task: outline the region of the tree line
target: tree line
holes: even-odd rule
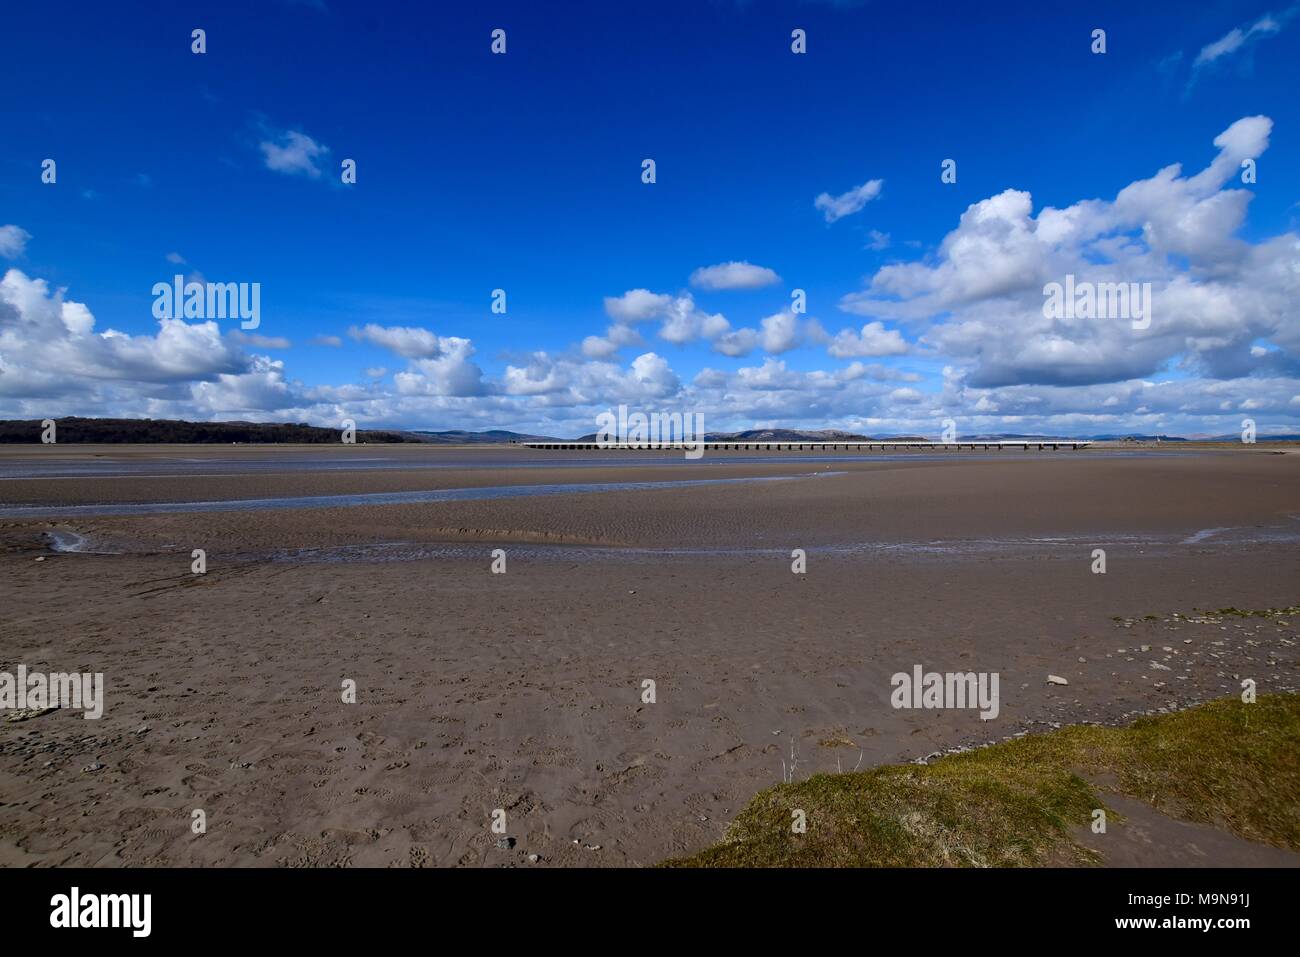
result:
[[[312,426],[305,423],[197,422],[179,420],[127,419],[66,417],[54,419],[57,444],[72,443],[279,443],[336,444],[341,442],[342,430]],[[45,429],[44,420],[0,420],[0,443],[40,443]],[[357,443],[395,443],[420,442],[418,438],[399,431],[379,430],[357,430]]]

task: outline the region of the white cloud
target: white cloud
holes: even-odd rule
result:
[[[604,337],[589,336],[583,341],[582,350],[589,358],[609,358],[621,347],[639,342],[639,336],[627,325],[654,319],[662,320],[657,334],[661,339],[681,346],[699,340],[714,340],[730,331],[730,322],[720,314],[712,314],[699,309],[690,293],[677,295],[659,294],[640,288],[628,291],[619,297],[605,297],[605,312],[616,321]]]
[[[11,224],[0,226],[0,257],[15,259],[23,254],[27,243],[31,238],[31,234],[20,227]]]
[[[743,357],[749,355],[759,344],[760,336],[757,330],[749,328],[741,328],[729,332],[716,338],[712,345],[713,350],[717,353],[733,357]]]
[[[137,410],[151,399],[180,391],[189,397],[193,383],[223,375],[238,376],[248,373],[257,359],[244,354],[236,337],[223,334],[215,321],[188,323],[178,319],[160,320],[155,336],[134,336],[112,329],[96,334],[94,316],[84,304],[66,299],[63,290],[51,290],[46,282],[11,268],[0,281],[0,401],[9,407],[57,410],[68,407],[105,415],[118,398]]]
[[[371,343],[410,360],[407,369],[393,375],[396,391],[403,396],[446,396],[463,397],[484,395],[490,391],[479,366],[469,359],[475,352],[471,339],[452,336],[441,336],[421,327],[386,326],[370,322],[364,326],[349,328],[348,335],[357,341]]]
[[[529,398],[553,409],[584,407],[592,409],[606,408],[621,402],[639,403],[670,398],[680,391],[682,384],[666,359],[652,352],[638,355],[625,371],[613,363],[601,361],[581,362],[536,351],[525,366],[508,365],[502,384],[502,392],[507,395]]]
[[[733,357],[744,357],[761,347],[764,352],[774,355],[785,353],[801,345],[806,339],[819,342],[827,337],[816,319],[809,319],[801,322],[789,309],[762,319],[758,328],[739,328],[725,332],[713,339],[712,348],[714,352]]]
[[[254,357],[250,368],[242,374],[219,374],[209,380],[196,383],[192,390],[192,405],[202,417],[243,417],[281,408],[294,402],[297,398],[293,386],[284,378],[284,362],[263,357]]]
[[[766,358],[761,366],[740,368],[736,373],[735,384],[741,388],[758,391],[791,391],[801,389],[805,384],[803,376],[799,373],[789,370],[783,360]]]
[[[408,369],[394,374],[393,381],[399,395],[462,397],[485,395],[490,391],[480,367],[469,359],[475,352],[471,340],[462,337],[440,336],[423,327],[384,326],[373,322],[362,326],[349,328],[348,335],[358,341],[371,343],[409,360]]]
[[[280,350],[292,348],[292,342],[284,337],[270,337],[255,333],[249,334],[236,329],[226,334],[230,339],[237,344],[269,349],[275,349]]]
[[[685,344],[699,339],[712,340],[730,331],[730,324],[722,314],[711,314],[698,309],[691,296],[687,294],[678,297],[672,301],[666,309],[658,334],[663,340],[677,344]]]
[[[302,132],[289,130],[270,134],[271,138],[259,143],[266,167],[274,171],[293,175],[302,174],[314,179],[320,177],[322,172],[317,163],[328,155],[330,149]]]
[[[633,323],[647,320],[661,315],[671,303],[673,297],[665,294],[654,294],[642,287],[625,292],[621,297],[605,297],[604,302],[605,311],[610,318],[622,323]]]
[[[1297,10],[1293,7],[1276,17],[1268,13],[1244,28],[1238,26],[1217,40],[1202,47],[1192,64],[1194,69],[1213,63],[1269,36],[1275,35]]]
[[[555,394],[568,388],[571,380],[567,368],[554,362],[546,352],[535,352],[527,366],[522,367],[508,366],[504,375],[504,389],[507,394],[531,396]]]
[[[1186,177],[1177,163],[1121,189],[1113,200],[1084,199],[1064,209],[1044,208],[1035,217],[1030,194],[1012,189],[971,205],[943,241],[934,260],[884,266],[871,277],[867,291],[846,296],[840,306],[851,313],[918,324],[922,344],[962,363],[976,387],[1029,383],[1064,386],[1127,380],[1151,375],[1173,363],[1188,372],[1218,378],[1295,372],[1300,354],[1300,329],[1296,304],[1300,295],[1300,239],[1292,233],[1251,244],[1237,236],[1253,194],[1236,182],[1241,161],[1266,151],[1272,123],[1267,117],[1245,117],[1214,139],[1220,152],[1204,170]],[[1054,320],[1043,315],[1043,286],[1049,282],[1063,282],[1068,274],[1078,281],[1152,283],[1152,321],[1148,330],[1134,330],[1126,320]],[[1250,346],[1263,338],[1279,347],[1263,356],[1252,355]]]
[[[583,355],[592,359],[610,359],[617,353],[619,346],[606,337],[592,335],[584,338],[581,348]]]
[[[652,352],[640,355],[632,362],[627,378],[629,382],[642,398],[665,398],[673,395],[680,389],[680,381],[666,360]]]
[[[882,322],[875,321],[864,324],[859,333],[849,329],[841,330],[830,343],[827,350],[830,355],[837,358],[862,357],[880,357],[906,354],[909,350],[907,343],[897,330],[885,328]]]
[[[397,326],[387,327],[373,323],[369,323],[362,327],[353,326],[347,331],[350,337],[360,342],[370,342],[405,358],[430,358],[439,356],[443,350],[443,340],[431,331],[421,327],[403,327]]]
[[[786,311],[766,317],[760,323],[761,331],[761,340],[764,351],[774,355],[783,353],[795,348],[799,340],[799,326],[797,317],[790,312]]]
[[[641,336],[631,327],[615,323],[607,328],[606,336],[586,336],[581,345],[581,352],[590,359],[608,359],[614,356],[620,348],[642,344]]]
[[[407,371],[396,373],[393,378],[398,394],[410,396],[476,396],[485,394],[488,390],[480,368],[469,359],[475,352],[471,340],[458,337],[437,337],[437,353],[432,356],[412,359]],[[402,329],[407,332],[414,330]]]
[[[823,212],[826,223],[832,223],[844,217],[858,212],[879,195],[884,181],[875,178],[836,196],[823,192],[814,201],[815,208]]]
[[[696,269],[690,276],[690,285],[707,290],[746,290],[760,288],[781,282],[780,276],[772,269],[755,265],[745,261],[733,261]]]

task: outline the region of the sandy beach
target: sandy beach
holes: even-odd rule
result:
[[[1243,677],[1267,692],[1300,689],[1300,620],[1202,615],[1194,610],[1286,608],[1300,603],[1300,455],[1241,449],[849,455],[730,453],[689,462],[665,452],[598,456],[503,447],[88,447],[0,448],[0,669],[104,672],[107,706],[97,722],[67,710],[0,724],[0,865],[521,866],[645,866],[716,843],[733,814],[756,792],[787,777],[907,761],[1062,724],[1114,721],[1239,693]],[[1000,673],[1001,710],[987,722],[974,711],[894,709],[889,676],[913,669]],[[1195,863],[1195,835],[1116,853],[1114,864]],[[1283,851],[1232,840],[1216,861],[1272,864]],[[490,829],[494,810],[504,809],[508,841]],[[205,550],[206,574],[191,572],[192,550]],[[191,833],[194,810],[205,811],[207,833]],[[1094,549],[1106,551],[1106,574],[1094,574]],[[793,550],[805,551],[806,572],[792,573]],[[343,682],[356,682],[356,704],[342,701]],[[494,549],[504,550],[505,573],[493,573]]]

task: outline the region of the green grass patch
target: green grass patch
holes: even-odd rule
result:
[[[1020,866],[1097,863],[1094,856],[1071,839],[1071,829],[1089,825],[1093,809],[1105,806],[1104,794],[1114,791],[1142,800],[1172,817],[1223,827],[1244,838],[1300,851],[1300,695],[1265,695],[1249,706],[1229,697],[1178,713],[1142,718],[1126,728],[1075,726],[938,759],[928,765],[885,766],[861,772],[816,775],[804,781],[774,786],[756,795],[734,820],[720,844],[664,866],[834,867]],[[806,815],[806,833],[792,831],[795,810]]]

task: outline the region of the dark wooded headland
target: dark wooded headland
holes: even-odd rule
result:
[[[343,430],[316,427],[301,423],[193,422],[179,420],[117,419],[67,417],[54,420],[57,444],[82,443],[284,443],[339,444]],[[41,420],[0,420],[0,443],[41,443],[45,429]],[[395,431],[357,430],[357,443],[391,443],[420,442],[417,437]]]

